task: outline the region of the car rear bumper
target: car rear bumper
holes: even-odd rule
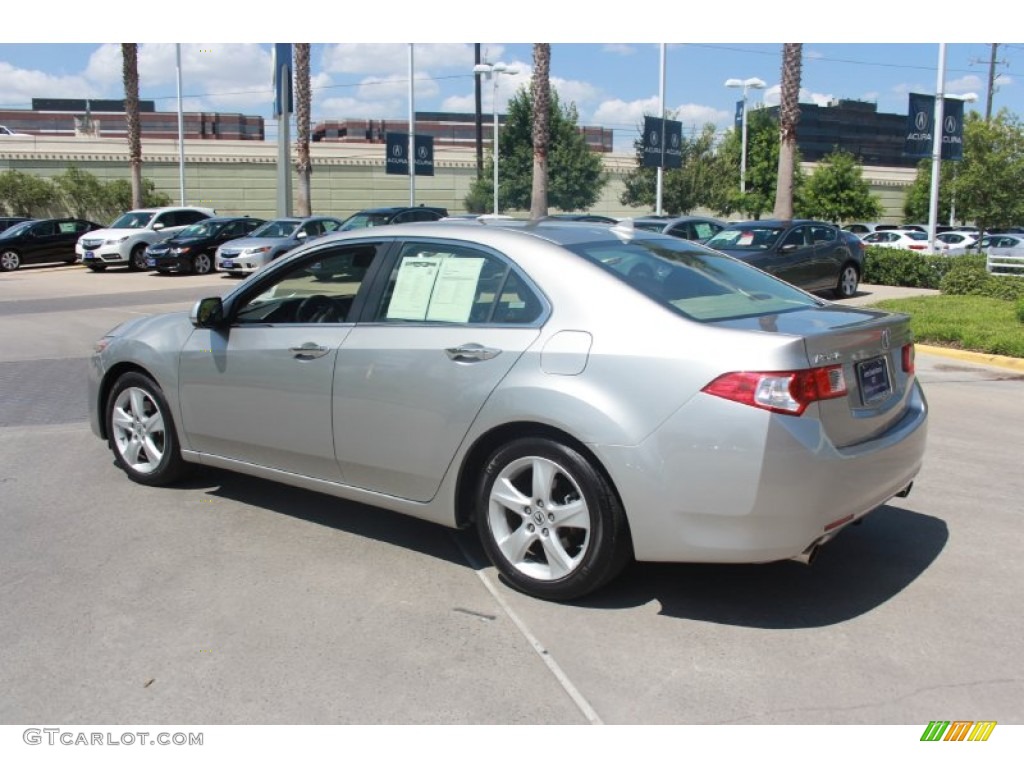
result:
[[[840,530],[908,488],[921,468],[927,434],[927,403],[915,381],[902,417],[883,434],[860,444],[840,449],[831,444],[817,419],[773,414],[700,394],[643,443],[635,447],[591,446],[611,472],[626,509],[637,559],[647,561],[742,563],[766,562],[792,558],[833,537]]]

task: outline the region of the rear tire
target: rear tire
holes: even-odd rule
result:
[[[856,295],[859,282],[859,272],[856,266],[850,262],[842,266],[834,292],[836,297],[841,299],[850,298]]]
[[[504,580],[520,591],[539,598],[558,601],[577,599],[599,588],[618,575],[631,558],[632,549],[624,510],[608,480],[588,459],[574,449],[544,437],[519,438],[494,452],[485,467],[477,495],[476,524],[484,549]]]

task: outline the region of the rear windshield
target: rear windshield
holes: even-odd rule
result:
[[[565,246],[570,250],[609,272],[658,303],[690,319],[708,322],[792,311],[819,305],[823,302],[741,261],[685,240],[637,238],[623,241],[601,241]]]
[[[388,213],[357,213],[344,221],[338,231],[347,231],[351,230],[384,225],[388,224],[392,216]]]
[[[250,237],[257,238],[286,238],[291,236],[300,225],[301,221],[291,220],[276,220],[267,223],[258,228],[251,233]]]
[[[112,223],[110,228],[115,229],[138,229],[145,228],[153,218],[156,212],[129,212],[124,214]]]

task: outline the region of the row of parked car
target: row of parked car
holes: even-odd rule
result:
[[[14,271],[24,264],[80,261],[93,271],[101,272],[110,266],[126,266],[130,269],[205,274],[216,269],[238,275],[250,274],[298,245],[331,232],[394,223],[437,220],[448,215],[447,209],[427,206],[378,208],[362,211],[344,220],[328,216],[290,217],[270,221],[246,216],[218,216],[214,209],[184,206],[129,210],[107,227],[91,221],[73,218],[33,219],[25,217],[0,217],[0,271]]]
[[[850,224],[843,228],[859,235],[867,245],[910,250],[929,254],[950,255],[983,252],[999,255],[1024,255],[1024,227],[1013,227],[982,233],[977,227],[969,226],[957,227],[937,225],[935,250],[931,246],[928,226],[920,224]]]

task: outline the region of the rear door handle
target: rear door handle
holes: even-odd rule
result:
[[[290,350],[296,358],[303,359],[312,359],[321,357],[328,353],[329,349],[312,342],[307,342],[298,347],[291,347]]]
[[[476,343],[471,343],[445,349],[446,353],[451,360],[458,361],[479,361],[488,360],[493,358],[500,354],[501,350],[484,346]]]

